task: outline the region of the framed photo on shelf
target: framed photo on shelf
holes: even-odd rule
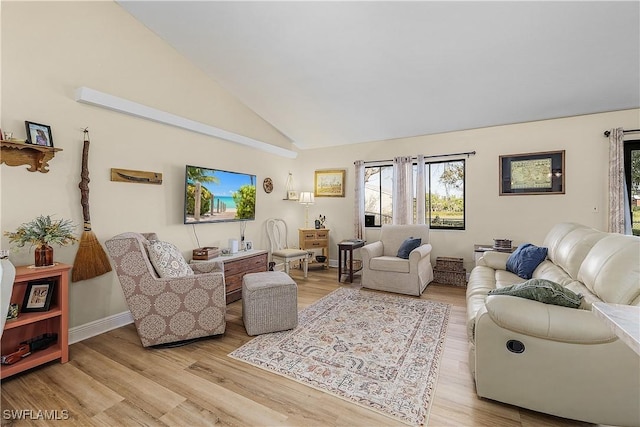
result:
[[[35,281],[28,282],[21,310],[22,313],[31,312],[43,312],[49,310],[52,298],[54,292],[55,282],[50,280],[41,280]]]
[[[315,170],[314,189],[314,197],[345,197],[345,170]]]
[[[53,147],[53,139],[51,130],[50,126],[27,121],[25,121],[25,125],[27,137],[27,143],[34,145],[49,147]]]
[[[499,170],[500,174],[499,195],[528,195],[551,194],[565,194],[565,150],[545,152],[499,156]]]

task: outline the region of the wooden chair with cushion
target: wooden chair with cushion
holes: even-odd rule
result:
[[[309,253],[304,250],[290,247],[288,243],[288,231],[286,223],[281,219],[272,218],[267,220],[266,225],[270,247],[269,252],[272,260],[278,260],[281,262],[275,266],[284,264],[285,273],[289,274],[290,270],[290,263],[293,261],[302,261],[303,265],[304,277],[307,278],[308,268]]]
[[[144,347],[176,343],[224,333],[226,325],[225,316],[226,306],[224,274],[220,263],[187,264],[182,255],[175,246],[159,240],[155,234],[123,233],[104,242],[109,254],[115,265],[114,269],[124,292],[124,297],[133,317],[136,329]]]

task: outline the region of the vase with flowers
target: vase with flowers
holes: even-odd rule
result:
[[[35,247],[35,266],[38,267],[54,265],[52,244],[63,246],[71,244],[79,240],[73,234],[75,227],[71,220],[52,220],[49,215],[45,216],[41,215],[33,220],[19,226],[15,232],[5,232],[4,235],[8,237],[10,243],[14,244],[18,247],[23,247],[27,244]]]

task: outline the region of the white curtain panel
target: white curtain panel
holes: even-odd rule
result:
[[[412,223],[412,158],[408,156],[394,157],[393,166],[393,173],[394,177],[393,190],[393,224],[400,225]]]
[[[624,132],[622,128],[611,129],[609,136],[609,212],[608,231],[614,233],[627,234],[631,234],[630,225],[630,220],[628,212],[628,203],[625,185],[624,168]]]
[[[354,218],[354,234],[355,238],[365,240],[365,170],[364,161],[360,160],[354,161],[355,169],[355,195]]]
[[[417,158],[416,190],[416,224],[425,224],[425,196],[426,192],[425,169],[425,164],[424,155],[418,155]]]

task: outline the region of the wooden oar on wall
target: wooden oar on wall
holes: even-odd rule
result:
[[[109,260],[104,250],[92,230],[90,221],[89,198],[89,185],[88,155],[90,142],[87,127],[84,130],[84,140],[82,156],[82,164],[81,179],[79,186],[81,193],[81,203],[83,210],[84,227],[74,262],[72,273],[72,282],[88,279],[99,276],[112,270]]]

